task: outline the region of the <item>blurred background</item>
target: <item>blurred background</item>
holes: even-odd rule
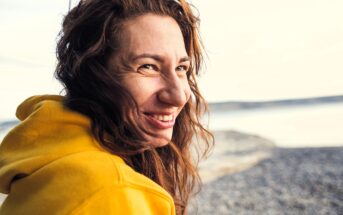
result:
[[[201,18],[201,33],[206,52],[206,65],[199,80],[200,89],[210,104],[210,116],[204,121],[216,135],[217,145],[209,159],[201,164],[202,175],[206,185],[205,190],[196,200],[209,202],[206,207],[199,203],[199,214],[227,214],[248,211],[262,212],[267,209],[278,214],[286,208],[293,213],[304,212],[310,214],[326,213],[333,214],[343,211],[343,172],[342,168],[343,122],[343,1],[339,0],[244,0],[240,1],[228,0],[191,0]],[[0,0],[0,140],[17,122],[14,115],[17,105],[27,97],[38,94],[59,94],[62,88],[52,75],[56,64],[55,53],[56,40],[63,17],[68,12],[69,4],[74,5],[79,1],[43,0]],[[292,181],[295,174],[300,174],[297,181]],[[266,181],[266,177],[270,173],[270,178]],[[248,181],[255,177],[256,181]]]

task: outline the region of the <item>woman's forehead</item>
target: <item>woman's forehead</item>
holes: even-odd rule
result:
[[[183,36],[179,26],[175,20],[172,17],[151,14],[147,14],[135,18],[126,22],[123,27],[122,38],[121,44],[123,48],[131,54],[139,55],[145,53],[156,54],[161,55],[165,55],[173,53],[179,57],[183,57],[187,56]]]

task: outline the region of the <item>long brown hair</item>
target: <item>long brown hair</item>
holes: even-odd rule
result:
[[[202,63],[202,50],[198,30],[199,20],[193,13],[189,4],[183,0],[83,0],[67,14],[64,20],[57,47],[57,56],[58,62],[55,73],[57,79],[61,81],[66,90],[65,105],[71,109],[86,115],[92,120],[92,132],[96,139],[109,151],[123,158],[127,164],[137,171],[152,179],[163,187],[173,196],[177,214],[186,214],[186,207],[191,195],[199,191],[200,180],[197,167],[198,160],[207,153],[213,141],[213,135],[200,123],[200,118],[207,109],[206,103],[199,91],[196,80]],[[139,114],[137,105],[133,98],[123,87],[121,83],[120,72],[110,71],[107,66],[108,60],[112,54],[118,52],[123,24],[128,19],[148,13],[173,17],[179,25],[183,35],[186,50],[191,59],[191,67],[187,77],[192,93],[192,97],[187,103],[178,116],[175,123],[172,139],[169,144],[163,147],[154,148],[144,139],[144,128],[140,128],[136,122]]]

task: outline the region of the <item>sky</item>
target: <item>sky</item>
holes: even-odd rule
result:
[[[206,64],[199,79],[200,90],[208,101],[217,101],[236,100],[255,101],[343,94],[343,12],[343,1],[339,0],[225,0],[191,0],[197,8],[201,21],[201,34],[206,52]],[[0,108],[0,120],[14,117],[16,106],[27,97],[38,94],[58,94],[62,88],[54,78],[53,73],[56,64],[55,51],[57,35],[61,27],[62,17],[68,12],[68,0],[0,0]]]

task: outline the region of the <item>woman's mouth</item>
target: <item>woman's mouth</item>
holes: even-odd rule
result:
[[[164,129],[171,128],[174,126],[175,122],[174,115],[172,114],[159,114],[145,113],[145,115],[149,124],[156,128],[160,129]]]

